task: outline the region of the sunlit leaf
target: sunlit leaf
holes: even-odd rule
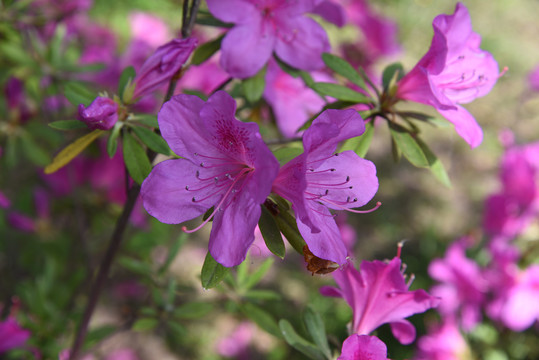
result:
[[[54,158],[50,164],[45,167],[44,172],[46,174],[50,174],[55,172],[61,168],[66,165],[75,157],[79,154],[95,140],[105,132],[98,129],[79,138],[58,153]]]

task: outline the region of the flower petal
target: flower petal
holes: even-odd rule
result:
[[[405,345],[411,344],[415,340],[416,336],[416,330],[413,324],[406,320],[401,320],[390,323],[391,330],[396,339],[402,344]]]
[[[439,113],[449,121],[454,124],[456,132],[469,144],[471,148],[477,147],[482,141],[483,137],[483,133],[481,128],[478,124],[474,118],[466,109],[462,107],[457,105],[456,109],[452,109],[448,110],[437,109]]]
[[[207,0],[208,9],[213,16],[222,21],[228,23],[241,24],[252,21],[253,18],[260,17],[260,12],[251,2],[244,0],[229,0],[225,1],[221,0]]]
[[[344,341],[342,349],[342,353],[338,360],[387,360],[387,347],[381,340],[374,336],[353,334]]]

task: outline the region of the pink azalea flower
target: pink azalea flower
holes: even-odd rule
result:
[[[171,35],[165,22],[160,18],[144,12],[137,11],[128,15],[132,41],[141,41],[149,45],[154,49],[160,46],[171,39]]]
[[[133,98],[135,99],[145,95],[158,88],[168,82],[181,68],[187,60],[197,45],[197,40],[193,38],[188,38],[184,39],[175,39],[159,47],[154,54],[149,57],[138,71],[134,81],[135,88]]]
[[[313,115],[320,111],[325,104],[324,100],[313,90],[307,87],[301,79],[293,77],[283,71],[276,61],[269,61],[266,74],[266,86],[263,93],[264,98],[273,109],[279,130],[286,137],[290,138],[298,135],[297,130]],[[317,81],[333,81],[327,75],[320,73],[313,73],[313,78]]]
[[[131,349],[125,348],[123,349],[118,349],[112,352],[105,357],[105,360],[139,360],[139,358],[135,352]]]
[[[414,326],[405,318],[417,313],[421,313],[438,305],[439,299],[430,295],[422,289],[409,291],[410,284],[406,284],[401,268],[401,258],[395,257],[389,263],[380,261],[362,261],[359,272],[350,264],[332,273],[333,277],[340,288],[323,287],[319,290],[326,296],[343,297],[352,308],[353,312],[352,331],[360,335],[367,335],[383,324],[389,323],[394,336],[403,344],[410,344],[415,338],[416,334]]]
[[[502,182],[502,190],[498,193],[490,196],[486,201],[483,222],[484,229],[492,236],[499,237],[512,238],[522,233],[539,212],[539,189],[537,181],[539,174],[539,143],[533,143],[522,146],[513,146],[506,150],[501,163],[500,174]]]
[[[454,360],[467,359],[471,358],[469,352],[470,352],[466,342],[461,334],[455,321],[451,319],[447,319],[440,325],[429,329],[429,333],[418,340],[418,352],[414,359],[419,360]]]
[[[453,243],[448,249],[444,259],[434,259],[429,266],[429,275],[434,279],[442,283],[431,288],[431,294],[442,298],[438,310],[443,316],[454,316],[458,317],[464,330],[468,331],[472,330],[475,325],[481,321],[481,310],[486,300],[486,295],[489,285],[479,265],[472,260],[467,258],[465,251],[467,247],[466,243],[469,239],[463,238]]]
[[[17,348],[21,346],[27,341],[30,336],[30,331],[21,328],[15,319],[11,317],[0,323],[0,354],[4,353],[12,349]]]
[[[533,91],[539,91],[539,66],[536,66],[530,73],[528,77],[528,83],[530,87]]]
[[[248,322],[243,322],[238,325],[234,331],[226,337],[219,340],[216,346],[217,353],[224,357],[248,360],[249,358],[248,348],[254,334],[253,324]]]
[[[356,111],[350,109],[346,110],[326,110],[314,120],[312,125],[303,135],[304,153],[295,158],[282,167],[273,185],[273,191],[291,202],[296,215],[298,228],[312,253],[318,257],[342,264],[346,262],[348,251],[342,240],[340,232],[329,209],[362,212],[353,209],[364,205],[372,199],[378,188],[378,180],[376,176],[376,169],[373,163],[358,156],[352,150],[336,154],[337,144],[342,140],[361,135],[365,128],[364,122]]]
[[[260,205],[264,202],[271,189],[271,184],[278,171],[278,162],[264,143],[259,133],[257,124],[251,123],[243,123],[235,119],[236,103],[226,92],[218,91],[205,102],[196,96],[186,95],[177,95],[164,104],[158,115],[159,124],[163,136],[173,151],[183,159],[167,160],[156,165],[142,185],[141,192],[144,206],[148,212],[162,222],[172,224],[178,224],[203,214],[214,206],[214,211],[202,225],[193,230],[184,230],[189,232],[196,231],[213,218],[213,222],[208,251],[223,266],[233,266],[243,262],[248,249],[254,240],[254,230],[261,213]]]
[[[341,354],[337,360],[387,360],[387,347],[381,340],[374,336],[353,334],[344,341]]]
[[[213,16],[224,22],[235,24],[222,41],[221,52],[221,65],[232,77],[245,78],[255,75],[267,63],[273,52],[282,60],[294,67],[310,71],[322,68],[324,64],[321,58],[321,54],[329,50],[329,43],[327,35],[321,26],[312,19],[304,15],[314,9],[314,2],[307,0],[296,0],[292,1],[278,0],[207,0],[208,7]]]
[[[487,309],[489,316],[500,321],[511,330],[519,332],[523,331],[533,325],[539,318],[539,307],[537,306],[539,298],[539,265],[533,265],[522,271],[515,269],[506,272],[506,279],[502,282],[495,282],[498,286],[494,300]]]
[[[103,130],[109,130],[114,126],[118,119],[118,104],[112,99],[104,97],[98,97],[87,107],[83,104],[79,104],[78,111],[78,119],[86,124],[90,130],[94,130],[98,129]]]
[[[467,9],[462,3],[458,3],[454,15],[439,15],[433,20],[434,36],[430,48],[416,66],[398,82],[397,98],[421,103],[433,106],[440,114],[453,123],[458,134],[473,148],[480,144],[483,136],[481,129],[471,114],[458,104],[470,103],[476,98],[486,95],[493,87],[499,76],[498,66],[491,54],[479,48],[481,39],[479,35],[472,31],[471,19]]]

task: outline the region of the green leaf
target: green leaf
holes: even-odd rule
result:
[[[230,269],[216,262],[208,251],[201,271],[201,283],[204,289],[209,289],[214,287],[220,283],[221,281],[229,271]]]
[[[55,172],[67,164],[102,134],[105,133],[101,130],[97,129],[92,132],[81,137],[76,140],[58,153],[54,158],[50,164],[45,167],[44,172],[46,174],[50,174]]]
[[[90,330],[87,335],[85,341],[85,348],[90,347],[100,342],[116,332],[117,328],[111,325],[104,325]]]
[[[245,282],[245,288],[250,289],[256,285],[257,285],[274,263],[274,258],[267,258],[248,278]]]
[[[170,265],[176,257],[180,249],[187,239],[187,234],[183,232],[182,232],[174,242],[170,248],[166,259],[162,266],[158,269],[159,274],[162,274],[168,269]]]
[[[325,325],[319,313],[314,310],[311,306],[308,306],[304,313],[304,321],[308,331],[315,343],[325,356],[329,359],[331,358],[331,353],[328,342],[327,337],[325,330]]]
[[[358,92],[347,87],[337,84],[325,82],[316,82],[310,87],[314,90],[320,94],[326,96],[330,96],[339,100],[352,102],[357,103],[370,103],[371,101],[369,98]]]
[[[123,155],[125,164],[130,175],[136,183],[140,185],[152,170],[152,166],[143,148],[126,130],[123,134]]]
[[[280,211],[278,216],[274,217],[278,227],[281,232],[292,246],[298,253],[303,254],[303,248],[306,244],[305,241],[299,232],[295,218],[287,211]]]
[[[274,254],[284,260],[285,252],[285,247],[283,239],[280,231],[274,218],[269,211],[264,205],[261,205],[262,210],[260,219],[258,224],[265,243],[269,250]]]
[[[71,130],[85,128],[87,127],[85,123],[81,121],[77,120],[61,120],[59,121],[55,121],[48,124],[49,127],[59,130]]]
[[[160,153],[166,155],[171,155],[171,151],[168,145],[164,139],[153,131],[146,128],[140,127],[131,127],[139,139],[149,148],[155,152]]]
[[[282,166],[294,158],[298,156],[303,153],[303,148],[301,147],[285,146],[287,147],[282,147],[272,152]]]
[[[354,67],[345,60],[335,55],[328,53],[323,53],[322,58],[325,64],[336,73],[342,76],[361,88],[365,88],[365,83],[360,75],[354,68]]]
[[[251,303],[246,303],[241,305],[241,309],[245,316],[246,316],[255,323],[262,329],[278,338],[282,337],[280,329],[272,315],[261,308]]]
[[[195,51],[192,58],[191,63],[194,65],[199,65],[203,63],[216,53],[220,49],[222,40],[224,36],[224,34],[214,40],[203,44],[198,47]]]
[[[181,319],[194,319],[199,318],[204,316],[212,311],[214,307],[211,303],[205,302],[190,302],[192,303],[187,303],[180,306],[176,308],[173,312],[174,317]]]
[[[355,152],[359,157],[363,158],[367,153],[373,138],[374,131],[374,127],[372,121],[370,121],[365,124],[365,132],[361,136],[348,139],[344,143],[340,150],[342,152],[347,150],[351,150]]]
[[[254,76],[247,79],[243,80],[242,85],[243,83],[243,91],[246,98],[250,103],[255,103],[259,101],[264,91],[265,85],[265,80],[266,66]]]
[[[283,336],[287,343],[308,357],[312,359],[319,360],[325,360],[324,355],[317,349],[315,345],[305,339],[298,334],[296,332],[291,324],[285,319],[281,319],[279,322],[279,327]]]
[[[133,66],[128,66],[122,71],[118,84],[118,96],[122,99],[124,99],[124,90],[125,92],[127,86],[129,86],[132,82],[136,75],[135,68],[134,70]]]
[[[64,85],[64,95],[68,100],[72,104],[76,106],[83,103],[86,107],[90,105],[96,97],[96,94],[81,82],[69,82]]]
[[[148,114],[138,114],[131,118],[129,119],[140,123],[153,128],[159,128],[159,126],[156,115]]]
[[[22,132],[20,137],[21,141],[22,149],[28,160],[29,160],[38,166],[45,166],[50,162],[50,158],[46,151],[39,145],[35,141],[31,134],[27,132]]]
[[[120,133],[121,127],[122,129],[123,123],[121,122],[116,122],[111,132],[107,141],[107,152],[110,158],[113,158],[116,152],[118,144],[117,140]]]
[[[157,319],[153,318],[142,318],[137,320],[134,324],[132,328],[133,331],[149,331],[155,329],[159,322]]]
[[[279,293],[272,290],[250,289],[244,296],[245,298],[255,300],[280,300],[283,298],[282,297]]]
[[[149,276],[152,272],[151,266],[148,264],[136,259],[125,256],[121,256],[123,257],[119,257],[117,261],[119,265],[132,272],[140,275]]]
[[[401,63],[394,63],[389,65],[384,69],[382,77],[383,85],[384,89],[388,89],[393,85],[404,76],[404,69]]]
[[[397,146],[402,152],[405,157],[416,167],[429,167],[429,163],[423,151],[414,137],[405,129],[395,124],[390,124],[390,131],[393,138]]]
[[[416,140],[418,144],[421,148],[427,159],[430,166],[431,171],[436,178],[438,180],[447,187],[451,188],[451,182],[443,164],[435,155],[430,149],[421,139],[417,138]]]

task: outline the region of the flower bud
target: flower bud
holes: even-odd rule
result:
[[[135,89],[133,96],[134,99],[145,95],[166,83],[178,72],[190,56],[197,44],[197,40],[193,38],[188,38],[184,39],[175,39],[158,48],[144,63],[140,69],[134,81]]]
[[[78,119],[82,121],[87,125],[89,129],[94,130],[96,129],[107,130],[111,129],[118,120],[118,104],[109,98],[103,97],[97,97],[87,108],[82,104],[79,105],[78,112]]]

